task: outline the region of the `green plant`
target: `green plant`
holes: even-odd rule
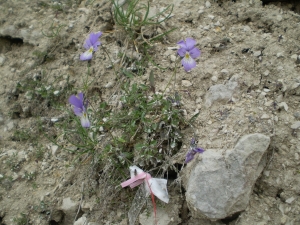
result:
[[[31,53],[38,58],[37,59],[41,62],[54,60],[54,56],[52,54],[45,52],[43,52],[36,50]]]
[[[31,224],[29,220],[28,214],[27,216],[25,213],[20,213],[20,217],[16,217],[13,219],[13,223],[14,221],[16,225],[27,225]]]
[[[12,140],[17,141],[24,141],[33,140],[34,138],[31,133],[30,129],[17,129],[19,130],[15,130],[13,136],[12,135]]]
[[[177,28],[173,28],[158,35],[156,31],[159,26],[164,22],[170,18],[173,10],[173,5],[168,5],[165,9],[154,15],[149,16],[150,14],[150,6],[149,2],[146,4],[140,2],[140,0],[125,1],[125,4],[120,4],[119,6],[119,1],[115,0],[112,0],[113,4],[113,14],[114,20],[116,24],[116,33],[120,30],[127,34],[121,39],[125,39],[126,48],[132,44],[134,45],[135,55],[139,54],[139,56],[130,57],[133,55],[125,53],[121,54],[121,60],[120,64],[124,68],[120,69],[120,73],[130,77],[134,74],[143,75],[147,67],[149,62],[161,69],[153,59],[150,53],[154,42],[162,38]],[[144,31],[148,31],[151,30],[151,35],[146,35]],[[167,14],[165,17],[165,13]]]
[[[24,175],[24,179],[28,180],[29,181],[34,180],[36,178],[37,174],[37,172],[31,172],[25,171]]]
[[[20,162],[18,158],[18,154],[17,153],[13,153],[6,161],[6,163],[12,171],[19,171],[20,169]]]
[[[44,33],[43,29],[42,32],[42,34],[47,37],[49,38],[53,38],[59,36],[60,33],[62,28],[66,26],[65,24],[58,25],[53,22],[52,23],[49,29],[48,28],[48,33]]]
[[[41,71],[43,72],[38,73],[33,77],[28,77],[21,81],[17,83],[16,90],[17,88],[18,93],[25,93],[26,98],[28,99],[30,103],[37,103],[46,102],[47,107],[54,107],[58,108],[63,104],[58,100],[61,98],[66,98],[69,92],[72,88],[72,84],[69,81],[69,76],[62,75],[57,77],[51,84],[48,80],[48,77],[45,70]],[[61,81],[62,81],[66,84],[63,86],[54,85]],[[34,106],[31,107],[34,108]]]
[[[42,146],[37,146],[37,149],[35,153],[34,154],[34,158],[37,160],[42,160],[44,156],[45,152],[45,148],[41,147]]]
[[[170,5],[165,9],[158,13],[153,16],[149,17],[150,6],[149,2],[146,4],[140,3],[140,0],[135,0],[127,1],[127,4],[119,5],[118,1],[112,0],[113,4],[113,11],[114,19],[117,25],[121,27],[129,34],[132,39],[136,34],[141,33],[141,26],[157,25],[156,26],[162,23],[166,20],[169,19],[173,10],[173,5]],[[164,17],[164,13],[168,13],[168,15]],[[160,16],[163,16],[163,18],[159,19]]]
[[[182,114],[179,104],[175,103],[179,101],[179,95],[166,98],[160,94],[151,94],[151,87],[140,84],[125,82],[121,87],[122,96],[119,103],[122,107],[117,110],[113,110],[107,103],[102,102],[97,109],[92,106],[93,110],[89,109],[88,114],[94,118],[91,122],[93,125],[92,129],[83,128],[78,117],[72,117],[63,123],[56,124],[64,131],[63,135],[64,139],[70,143],[74,150],[68,149],[69,151],[78,152],[79,156],[86,154],[93,155],[98,163],[103,164],[109,163],[120,172],[126,174],[128,166],[136,164],[150,168],[163,165],[180,149],[182,136],[180,130],[187,125]]]

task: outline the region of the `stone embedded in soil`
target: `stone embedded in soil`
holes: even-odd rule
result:
[[[175,55],[171,55],[171,57],[170,57],[172,62],[175,62],[176,60],[176,56]]]
[[[238,86],[237,80],[235,76],[233,76],[229,81],[227,84],[219,84],[212,86],[211,86],[206,95],[205,99],[206,99],[205,103],[206,107],[210,107],[214,102],[227,101],[228,101],[231,99],[234,92]]]
[[[205,4],[206,8],[210,8],[211,7],[211,3],[208,1],[207,0]]]
[[[296,199],[293,197],[291,197],[287,199],[286,200],[285,202],[289,204],[290,204]]]
[[[186,199],[190,209],[196,213],[204,214],[206,216],[211,219],[222,219],[232,215],[237,212],[245,210],[248,205],[253,186],[266,164],[265,158],[263,157],[270,143],[270,138],[262,134],[256,133],[243,136],[238,142],[234,148],[229,150],[207,150],[202,155],[202,161],[199,161],[191,171],[186,187]]]
[[[84,216],[81,217],[73,223],[75,224],[73,225],[82,225],[86,224],[87,220],[88,219]]]
[[[4,63],[6,59],[4,55],[1,54],[0,57],[0,65],[1,67]]]
[[[278,104],[279,108],[284,108],[286,112],[287,110],[288,112],[288,105],[284,102],[282,102]]]
[[[193,86],[192,85],[192,83],[190,81],[186,80],[182,80],[182,86],[187,87]]]
[[[297,122],[294,122],[291,126],[292,129],[298,129],[300,126],[300,121],[295,121]]]
[[[78,208],[78,203],[73,201],[72,201],[70,197],[63,199],[62,206],[61,205],[60,210],[62,210],[65,215],[64,220],[64,224],[72,224],[76,215]]]
[[[261,56],[261,51],[256,51],[252,54],[256,57]]]

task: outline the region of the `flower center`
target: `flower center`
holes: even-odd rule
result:
[[[190,57],[190,56],[189,52],[186,52],[185,57],[187,59],[191,58]]]
[[[93,47],[91,46],[88,51],[89,53],[93,53]]]

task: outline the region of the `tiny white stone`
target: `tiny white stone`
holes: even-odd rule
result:
[[[198,12],[198,14],[203,14],[204,12],[203,8],[202,10],[201,8]]]
[[[281,15],[277,15],[276,19],[278,20],[276,21],[281,21],[282,20],[282,16]]]
[[[268,101],[263,104],[268,107],[272,105],[274,101],[272,100]]]
[[[61,92],[57,90],[53,92],[55,96],[56,95],[57,95]]]
[[[276,54],[277,58],[282,58],[283,57],[283,53],[281,52]]]
[[[207,0],[205,4],[206,8],[210,8],[211,7],[211,3],[208,1]]]
[[[190,81],[186,80],[182,80],[182,86],[187,87],[193,86],[192,85],[192,83]]]
[[[270,72],[271,71],[267,70],[263,73],[265,75],[263,76],[268,76]]]
[[[218,81],[218,77],[216,76],[212,76],[211,79],[213,82],[217,82]]]
[[[115,84],[113,82],[109,82],[103,87],[108,88],[109,88],[113,86]]]
[[[208,15],[208,19],[209,17],[212,21],[214,18],[214,16],[212,15]]]
[[[297,60],[298,56],[297,54],[293,54],[291,57],[292,59]],[[1,65],[1,61],[0,63]]]
[[[291,198],[286,199],[286,203],[290,204],[296,199],[293,197],[289,197]]]
[[[203,29],[205,30],[209,30],[210,28],[209,24],[208,26],[204,26]]]
[[[268,177],[269,177],[270,173],[270,171],[264,171],[264,175]]]
[[[277,105],[281,108],[284,108],[286,112],[287,110],[288,112],[288,105],[284,102],[282,102]]]
[[[4,55],[1,54],[0,57],[0,66],[3,65],[6,59]]]
[[[271,117],[269,115],[265,114],[264,113],[261,117],[261,119],[269,119]]]
[[[261,51],[256,51],[252,54],[256,57],[257,57],[261,55]]]
[[[170,57],[172,62],[175,62],[176,60],[176,56],[175,55],[171,55],[171,57]]]
[[[51,148],[52,155],[56,155],[57,149],[58,151],[58,146],[56,145],[52,145]]]
[[[222,68],[221,73],[226,74],[228,74],[229,71],[227,69],[223,69]]]
[[[171,50],[175,50],[179,49],[179,46],[175,46],[177,47],[169,47],[166,49]]]

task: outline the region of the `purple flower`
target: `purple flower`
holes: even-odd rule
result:
[[[194,157],[196,153],[203,153],[205,150],[196,146],[196,144],[194,138],[191,140],[190,149],[186,156],[185,163],[187,163],[191,161]]]
[[[190,38],[186,38],[186,41],[182,40],[177,43],[181,48],[178,50],[178,54],[183,58],[181,61],[184,68],[187,72],[191,70],[192,68],[196,67],[196,62],[194,59],[200,56],[201,53],[199,49],[195,47],[196,42],[194,39]]]
[[[69,103],[73,106],[73,110],[75,114],[75,115],[80,117],[82,127],[88,128],[89,126],[90,128],[90,123],[88,119],[87,111],[87,106],[88,106],[87,102],[84,102],[84,98],[83,93],[79,93],[78,96],[78,97],[74,95],[70,96],[69,101]]]
[[[98,47],[101,43],[99,40],[98,42],[98,40],[102,34],[102,32],[99,32],[95,33],[91,33],[87,39],[86,40],[84,46],[85,50],[86,49],[88,50],[80,55],[80,60],[90,60],[94,51],[97,51]]]

